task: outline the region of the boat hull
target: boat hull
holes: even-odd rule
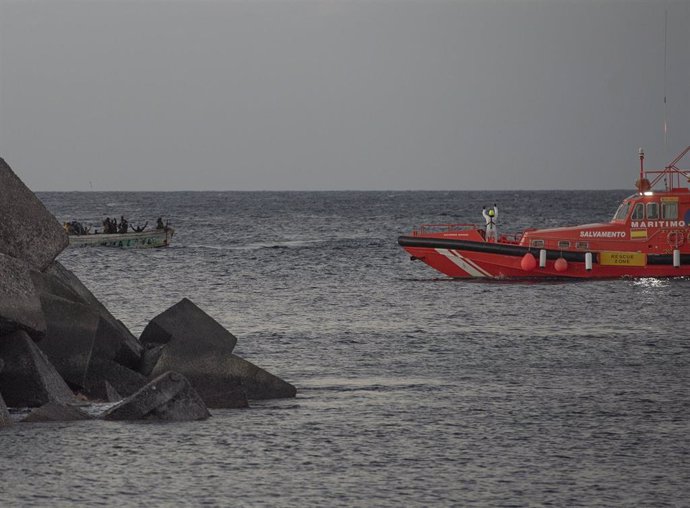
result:
[[[540,250],[520,245],[417,236],[400,236],[398,242],[410,255],[413,260],[419,260],[451,278],[518,279],[541,279],[564,278],[578,279],[660,277],[673,277],[690,276],[690,254],[684,253],[680,255],[680,266],[674,267],[672,254],[646,255],[644,266],[613,265],[605,263],[602,253],[592,252],[592,268],[587,270],[584,252],[546,250],[546,262],[544,267],[537,267],[527,270],[523,268],[523,258],[528,252],[538,258]],[[566,261],[565,268],[562,261],[556,264],[560,257]]]
[[[69,247],[105,247],[128,248],[155,248],[168,246],[170,243],[174,234],[174,228],[164,228],[139,233],[105,234],[69,235]]]

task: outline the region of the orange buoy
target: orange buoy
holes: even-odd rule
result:
[[[562,272],[566,271],[568,267],[568,263],[567,262],[563,257],[559,257],[554,263],[554,267],[557,272]]]
[[[529,272],[535,269],[537,265],[537,262],[534,256],[531,252],[527,252],[523,257],[520,264],[522,269]]]

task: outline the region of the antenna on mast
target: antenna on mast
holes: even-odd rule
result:
[[[668,29],[668,10],[665,8],[665,20],[664,43],[664,65],[663,88],[664,116],[664,122],[663,126],[664,132],[664,160],[668,160],[668,126],[667,103],[667,51],[668,41],[667,37]]]

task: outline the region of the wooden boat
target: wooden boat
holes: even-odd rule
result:
[[[69,247],[87,247],[96,246],[126,248],[151,248],[164,247],[169,245],[174,234],[174,229],[169,227],[140,232],[109,234],[95,234],[69,235]]]
[[[583,279],[633,277],[667,277],[690,276],[690,190],[687,186],[690,179],[690,170],[676,167],[680,160],[690,152],[690,146],[662,170],[644,171],[644,152],[640,149],[640,175],[636,184],[637,192],[624,200],[610,222],[548,229],[528,229],[518,234],[503,235],[492,241],[487,238],[482,227],[471,224],[425,225],[409,234],[398,238],[398,242],[410,255],[412,260],[419,260],[449,277],[498,279],[523,278],[576,278]],[[655,189],[655,184],[664,184],[663,188]]]

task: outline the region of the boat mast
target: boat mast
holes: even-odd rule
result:
[[[663,130],[664,128],[664,160],[668,160],[668,126],[667,103],[667,53],[668,39],[667,35],[668,29],[668,10],[665,8],[665,21],[664,44],[664,65],[663,88],[664,117]]]
[[[640,147],[638,151],[640,160],[640,182],[642,182],[644,178],[644,152],[643,148]]]

